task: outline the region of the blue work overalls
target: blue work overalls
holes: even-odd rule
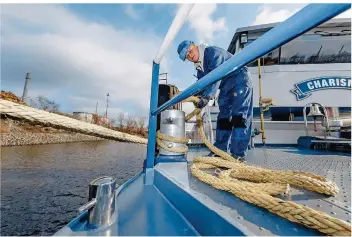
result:
[[[246,155],[251,136],[253,112],[253,89],[251,81],[248,75],[247,67],[244,67],[236,72],[231,73],[223,78],[220,82],[214,84],[206,88],[202,93],[203,96],[207,96],[214,97],[218,88],[221,90],[218,98],[219,112],[217,121],[216,138],[214,145],[218,148],[226,152],[227,152],[229,146],[232,155],[242,157]],[[214,46],[206,48],[204,52],[203,65],[204,72],[200,70],[197,70],[197,77],[200,79],[233,56],[233,55],[225,50]],[[230,136],[232,137],[229,145]]]

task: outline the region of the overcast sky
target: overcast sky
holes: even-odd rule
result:
[[[110,93],[109,113],[110,117],[116,117],[119,112],[127,113],[132,116],[148,116],[152,61],[176,13],[178,4],[80,4],[16,5],[2,5],[1,10],[1,90],[10,90],[21,97],[26,73],[30,71],[32,76],[28,95],[32,98],[41,95],[60,103],[62,112],[84,111],[94,113],[97,100],[99,103],[98,113],[105,113],[106,93]],[[181,90],[195,82],[193,65],[179,60],[176,49],[178,44],[185,39],[206,43],[227,49],[233,35],[237,28],[255,24],[276,22],[284,20],[305,6],[305,4],[196,4],[161,64],[161,72],[168,72],[168,82],[177,85]],[[348,14],[343,12],[342,18]],[[190,106],[184,106],[188,111]]]

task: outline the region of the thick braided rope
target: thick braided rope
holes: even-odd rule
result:
[[[147,144],[147,139],[113,130],[100,126],[81,121],[64,116],[33,108],[8,101],[6,100],[0,99],[0,113],[5,114],[12,117],[23,119],[33,122],[44,124],[60,128],[67,130],[85,134],[104,138],[112,140],[131,142],[136,143],[143,144]]]
[[[204,133],[203,124],[199,109],[193,111],[186,117],[187,121],[196,115],[198,130],[200,135],[204,143],[211,151],[220,156],[220,158],[210,157],[196,157],[191,167],[191,173],[200,180],[218,189],[230,192],[241,199],[248,202],[268,210],[271,212],[296,223],[299,223],[328,235],[338,235],[342,236],[351,235],[351,227],[348,223],[311,208],[307,207],[288,201],[284,201],[278,198],[273,197],[270,195],[284,194],[288,192],[290,184],[318,192],[330,195],[335,195],[338,191],[337,186],[333,183],[320,176],[308,172],[290,171],[279,171],[250,166],[239,162],[227,153],[220,150],[208,141]],[[228,168],[228,170],[221,171],[217,176],[207,173],[200,169],[215,168],[217,167]],[[199,98],[191,97],[185,101],[196,103]],[[246,181],[238,180],[238,178],[257,182],[261,183],[254,183]]]
[[[217,167],[232,169],[231,177],[239,179],[243,179],[255,182],[259,182],[263,183],[272,182],[284,184],[290,184],[316,192],[329,195],[335,195],[338,191],[338,187],[333,183],[329,181],[321,181],[321,179],[317,179],[313,176],[306,176],[306,172],[299,173],[299,172],[288,171],[272,170],[264,168],[247,165],[226,160],[219,158],[213,157],[211,160],[207,157],[196,157],[194,160],[195,163],[201,163],[210,164]]]
[[[231,171],[232,173],[233,169],[227,169],[229,170],[224,170],[219,173],[218,174],[218,178],[227,182],[235,183],[233,182],[239,183],[247,188],[250,188],[251,190],[255,190],[266,193],[272,195],[284,194],[288,194],[290,189],[289,185],[274,183],[254,183],[240,180],[232,178],[231,175]]]
[[[184,153],[188,151],[188,147],[187,146],[183,147],[169,147],[159,138],[157,138],[156,141],[157,141],[157,145],[162,148],[168,151],[178,153]]]
[[[191,167],[191,173],[200,180],[220,190],[223,190],[231,193],[243,200],[266,209],[271,212],[289,220],[293,222],[302,224],[310,228],[315,229],[327,235],[344,236],[351,236],[351,227],[348,223],[311,208],[300,205],[290,201],[286,201],[270,196],[267,192],[258,190],[248,186],[245,183],[229,181],[228,179],[220,178],[202,171],[199,163],[193,163]]]
[[[279,183],[290,184],[294,185],[313,191],[325,194],[332,195],[337,194],[339,190],[337,186],[333,183],[320,176],[311,174],[307,172],[291,171],[280,171],[251,166],[238,162],[234,159],[227,153],[220,150],[208,141],[204,133],[203,125],[200,114],[197,114],[197,120],[198,130],[200,135],[202,139],[209,148],[211,150],[216,154],[217,154],[222,158],[209,159],[205,158],[202,162],[213,162],[217,161],[216,166],[223,162],[223,165],[231,165],[234,167],[225,167],[228,168],[236,168],[239,174],[242,174],[242,176],[236,176],[236,178],[240,178],[257,182],[270,182],[274,180]],[[223,156],[224,152],[226,154],[225,161]]]

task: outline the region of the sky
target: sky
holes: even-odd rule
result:
[[[94,112],[98,101],[98,113],[102,115],[105,111],[107,93],[109,93],[109,107],[108,114],[110,118],[116,118],[120,112],[132,117],[147,117],[149,112],[149,103],[152,63],[154,57],[180,5],[174,4],[30,4],[1,5],[1,89],[13,92],[18,96],[22,96],[26,73],[31,72],[28,96],[33,99],[40,95],[48,98],[60,104],[60,110],[69,113],[76,111]],[[199,43],[205,43],[227,49],[237,28],[252,25],[283,21],[305,6],[305,4],[217,4],[195,4],[186,21],[161,63],[160,73],[168,73],[168,83],[176,85],[181,90],[186,88],[196,81],[194,65],[179,60],[177,53],[177,47],[180,42],[186,39]],[[344,13],[338,17],[350,16],[351,11]],[[189,111],[192,105],[186,104],[184,108]]]

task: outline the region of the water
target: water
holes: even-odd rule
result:
[[[141,145],[122,143],[110,141],[94,141],[88,142],[27,146],[7,147],[1,147],[1,235],[52,235],[78,214],[77,208],[88,201],[88,183],[99,176],[108,175],[117,178],[117,184],[121,184],[136,174],[142,169],[143,161],[146,155],[146,147]]]

